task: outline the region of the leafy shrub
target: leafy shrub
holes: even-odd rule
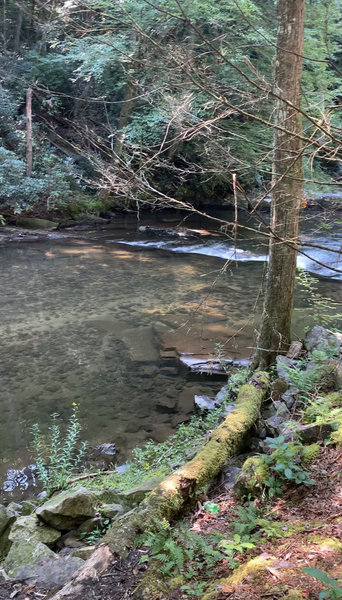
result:
[[[77,469],[84,455],[87,444],[85,441],[80,443],[80,439],[81,426],[78,419],[78,405],[73,403],[72,413],[69,420],[69,424],[64,437],[62,436],[60,426],[57,422],[57,413],[52,414],[52,424],[49,428],[50,433],[47,437],[43,436],[37,423],[31,427],[33,456],[36,465],[37,475],[49,496],[55,490],[64,488],[73,472]]]
[[[169,527],[163,528],[156,532],[151,532],[137,538],[137,545],[142,545],[150,547],[150,556],[156,563],[156,568],[161,571],[164,575],[176,575],[182,573],[188,579],[192,579],[198,575],[209,575],[212,568],[217,562],[225,557],[221,551],[214,548],[215,540],[210,537],[205,537],[191,531],[184,526],[170,531]]]
[[[313,484],[314,482],[310,477],[309,473],[303,466],[301,457],[303,446],[300,442],[286,442],[284,436],[280,436],[276,438],[267,438],[268,445],[272,452],[270,455],[265,455],[265,460],[272,474],[264,483],[268,489],[270,498],[280,493],[283,485],[286,483],[307,484]]]
[[[324,584],[325,589],[320,592],[318,596],[319,600],[327,599],[334,600],[338,600],[342,598],[342,587],[337,580],[328,576],[325,572],[319,569],[315,568],[303,568],[303,572],[304,572]]]

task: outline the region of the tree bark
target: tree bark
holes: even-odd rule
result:
[[[19,52],[20,46],[21,35],[23,20],[23,10],[19,8],[18,13],[17,22],[15,38],[14,43],[14,50],[15,52]]]
[[[136,87],[133,82],[129,82],[126,87],[124,97],[122,103],[120,114],[118,119],[117,128],[118,133],[115,141],[113,151],[117,160],[119,158],[122,152],[125,135],[123,129],[129,124],[131,116],[135,103],[133,99],[136,93]]]
[[[288,350],[291,339],[291,318],[293,306],[300,213],[303,196],[302,169],[302,148],[299,136],[302,130],[301,116],[296,108],[300,106],[303,44],[304,36],[304,18],[305,0],[278,0],[278,27],[275,72],[275,81],[276,91],[286,102],[279,100],[276,107],[275,123],[288,131],[275,130],[273,168],[273,189],[271,209],[271,233],[269,249],[269,263],[267,275],[266,292],[260,333],[258,341],[254,367],[266,368],[274,362],[277,354]]]
[[[26,174],[28,178],[32,176],[33,149],[32,138],[32,87],[28,87],[26,95]]]

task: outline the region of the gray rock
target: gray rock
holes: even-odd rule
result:
[[[228,385],[222,387],[215,397],[215,405],[217,406],[221,404],[227,400],[228,399],[228,395],[229,387]]]
[[[6,555],[8,551],[10,546],[9,535],[11,526],[15,519],[15,512],[11,510],[7,507],[0,505],[0,555]]]
[[[331,434],[333,430],[333,425],[329,423],[330,424],[324,424],[320,425],[316,424],[302,425],[297,428],[297,432],[304,443],[311,443],[327,439]]]
[[[286,392],[288,384],[284,378],[278,378],[272,382],[271,387],[271,397],[273,401],[281,400],[283,394]]]
[[[96,516],[96,512],[95,507],[96,499],[95,495],[90,492],[85,488],[80,488],[73,491],[66,491],[56,495],[51,498],[35,511],[38,517],[53,527],[59,530],[69,530],[75,528],[88,518]]]
[[[22,514],[23,508],[23,504],[14,502],[12,502],[7,505],[7,509],[11,511],[17,517],[18,517]]]
[[[0,582],[6,581],[10,580],[10,578],[7,574],[4,569],[0,568]]]
[[[111,504],[104,504],[100,507],[100,511],[103,516],[108,518],[113,519],[120,515],[124,513],[124,508],[121,504],[113,503]]]
[[[140,503],[150,491],[152,491],[165,477],[151,477],[141,482],[141,484],[129,490],[122,492],[115,490],[102,490],[96,493],[97,500],[105,504],[111,504],[113,503],[122,505],[125,511],[132,508]]]
[[[204,395],[203,396],[195,395],[194,397],[194,401],[195,407],[201,411],[209,411],[214,409],[215,407],[215,401],[208,396]]]
[[[3,505],[0,504],[0,536],[1,536],[10,524],[15,520],[15,516],[16,516],[15,512],[8,508]]]
[[[265,423],[266,427],[270,432],[272,434],[276,436],[279,435],[283,426],[284,422],[290,420],[290,413],[285,403],[278,401],[273,403],[275,414],[266,420]]]
[[[293,386],[291,386],[282,394],[282,399],[288,409],[291,409],[296,401],[299,390]]]
[[[276,366],[278,377],[283,379],[289,384],[291,383],[287,371],[285,367],[294,367],[296,362],[286,356],[278,355],[276,361]]]
[[[4,562],[4,567],[9,576],[16,578],[18,568],[24,565],[30,564],[31,565],[43,559],[55,558],[58,556],[47,546],[40,542],[22,540],[14,541]]]
[[[79,548],[84,546],[84,542],[80,540],[79,536],[77,532],[78,531],[73,530],[68,532],[61,537],[58,541],[56,545],[58,550],[60,550],[64,548]]]
[[[335,333],[321,326],[316,325],[306,335],[304,343],[307,350],[311,352],[314,350],[319,350],[327,346],[331,348],[340,349],[342,344],[342,333]]]
[[[97,529],[101,530],[104,526],[104,518],[102,517],[94,517],[83,522],[79,527],[77,531],[84,534],[86,533],[90,533]]]
[[[24,516],[17,518],[13,525],[9,534],[9,540],[13,542],[21,540],[41,542],[48,545],[53,545],[61,536],[61,532],[48,526],[42,524],[35,515],[30,516]]]
[[[75,550],[72,555],[74,557],[78,557],[84,560],[88,560],[95,550],[97,546],[93,545],[95,546],[84,546]]]
[[[49,558],[50,559],[43,562],[43,564],[35,564],[37,565],[28,564],[20,566],[17,570],[16,579],[24,581],[28,583],[33,583],[46,589],[61,588],[69,581],[77,570],[83,566],[85,560],[74,556]]]

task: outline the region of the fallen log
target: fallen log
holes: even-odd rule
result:
[[[252,376],[249,382],[241,387],[237,398],[235,410],[231,412],[220,426],[211,433],[206,444],[196,455],[192,460],[184,465],[161,482],[145,499],[136,509],[118,519],[112,528],[107,532],[102,541],[108,545],[112,552],[123,557],[127,555],[134,542],[137,535],[145,531],[156,529],[156,522],[165,520],[169,521],[177,515],[187,501],[198,488],[209,482],[219,474],[228,458],[236,453],[241,445],[245,436],[259,416],[262,403],[267,395],[269,379],[268,374],[263,372],[258,372]]]
[[[165,520],[169,521],[177,515],[190,497],[195,493],[198,488],[209,482],[219,474],[228,458],[238,451],[246,435],[259,416],[262,403],[266,399],[269,385],[269,375],[264,372],[256,372],[247,383],[240,388],[236,402],[236,409],[229,414],[220,426],[212,431],[205,446],[197,453],[195,457],[161,482],[145,499],[138,507],[117,520],[103,538],[101,544],[69,583],[50,599],[58,600],[77,598],[81,597],[84,584],[91,579],[95,579],[119,556],[123,557],[127,556],[134,543],[136,536],[143,532],[155,529],[157,522]]]

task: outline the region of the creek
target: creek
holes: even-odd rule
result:
[[[0,486],[6,489],[9,469],[19,469],[33,461],[28,452],[30,426],[37,421],[46,431],[52,413],[58,413],[62,422],[67,422],[73,402],[79,403],[83,437],[92,445],[114,441],[118,449],[117,462],[124,462],[132,448],[151,438],[162,442],[173,432],[178,423],[189,419],[193,411],[194,394],[215,395],[223,381],[205,375],[195,376],[176,358],[174,350],[202,357],[215,356],[216,343],[222,344],[225,355],[237,361],[249,358],[253,352],[255,317],[260,313],[262,284],[265,275],[266,241],[252,232],[240,233],[237,241],[223,235],[207,235],[203,232],[193,234],[156,231],[143,227],[148,225],[171,229],[175,226],[203,229],[212,227],[209,222],[192,217],[182,222],[183,216],[164,212],[143,214],[139,223],[134,215],[118,216],[103,230],[75,232],[67,238],[0,244],[2,272],[0,373]],[[299,264],[317,277],[318,294],[341,301],[341,281],[337,274],[305,257],[299,257]],[[339,225],[328,231],[321,225],[321,216],[315,215],[303,226],[302,234],[306,239],[335,248],[341,247],[342,231]],[[312,315],[304,292],[298,292],[293,330],[299,337]],[[342,267],[339,255],[316,249],[309,252],[316,260]]]

